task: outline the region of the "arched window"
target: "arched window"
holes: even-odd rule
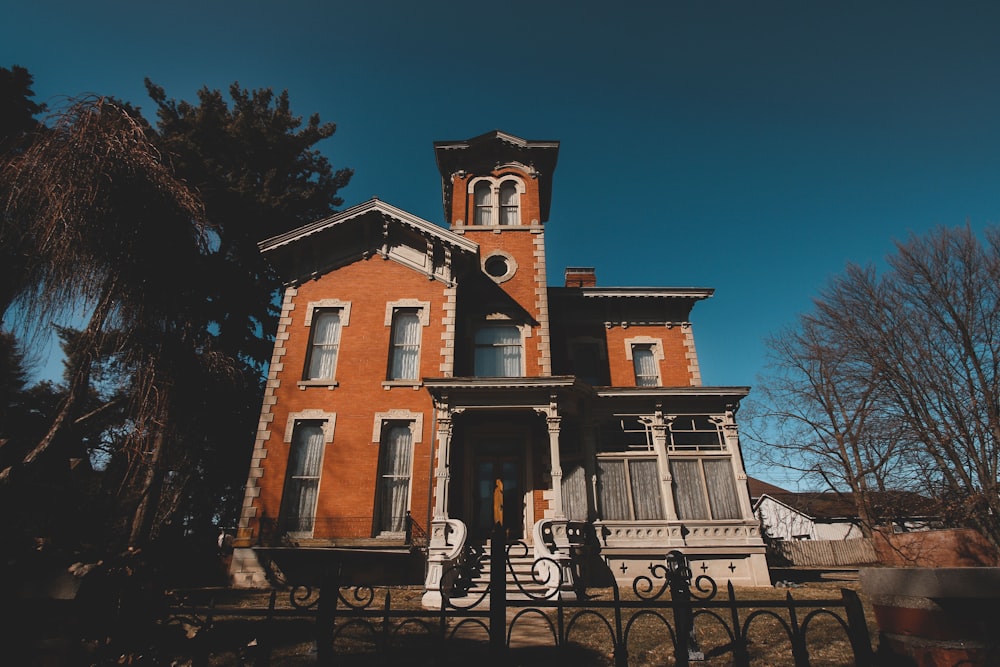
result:
[[[492,184],[487,181],[482,181],[475,185],[474,194],[475,210],[474,225],[493,225]]]
[[[515,225],[519,224],[518,206],[519,202],[517,184],[513,181],[508,180],[501,183],[499,191],[500,209],[500,225]]]

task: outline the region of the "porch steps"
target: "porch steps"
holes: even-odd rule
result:
[[[532,573],[534,565],[534,556],[529,554],[522,556],[509,556],[508,563],[504,564],[505,569],[506,595],[508,599],[534,599],[544,598],[548,589],[543,585],[536,582]],[[491,573],[491,561],[489,547],[487,546],[476,570],[467,597],[478,597],[488,590]]]

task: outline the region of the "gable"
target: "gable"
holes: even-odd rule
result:
[[[352,262],[378,255],[421,273],[429,279],[453,285],[457,276],[471,267],[478,268],[478,244],[439,226],[375,199],[261,242],[257,247],[276,268],[286,285],[313,279]]]

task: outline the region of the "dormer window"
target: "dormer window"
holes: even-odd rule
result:
[[[517,179],[512,177],[506,177],[502,179],[485,178],[477,179],[469,185],[474,208],[472,220],[475,226],[513,226],[520,225],[520,198],[525,186]]]

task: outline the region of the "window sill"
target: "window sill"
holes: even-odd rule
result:
[[[395,387],[406,387],[411,388],[414,390],[418,390],[422,387],[422,383],[418,380],[389,380],[381,382],[385,391]]]
[[[301,380],[296,383],[300,390],[304,390],[308,387],[324,387],[331,391],[340,384],[337,381],[328,379],[323,380]]]

